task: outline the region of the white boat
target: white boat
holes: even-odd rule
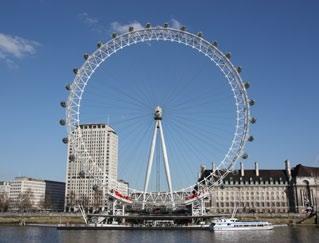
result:
[[[218,218],[213,220],[209,227],[211,230],[216,231],[236,231],[257,230],[271,230],[273,229],[273,225],[271,223],[263,221],[240,221],[234,217],[237,211],[237,207],[235,207],[231,217],[229,218]]]
[[[271,230],[273,229],[273,225],[271,223],[263,221],[239,221],[238,219],[234,218],[220,218],[212,221],[210,225],[210,229],[214,231],[232,231],[261,230]]]

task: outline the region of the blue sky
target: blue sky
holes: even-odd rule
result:
[[[65,128],[58,126],[58,121],[64,114],[58,103],[67,96],[63,86],[73,79],[72,69],[83,62],[82,53],[94,51],[97,41],[108,40],[113,30],[134,22],[144,24],[150,22],[155,25],[177,21],[193,32],[202,31],[208,40],[218,40],[221,49],[226,52],[231,50],[233,63],[243,67],[242,77],[252,83],[248,93],[257,101],[252,113],[257,117],[258,122],[252,129],[252,133],[256,138],[255,142],[246,146],[249,157],[246,167],[252,167],[254,161],[260,161],[260,168],[283,168],[284,159],[290,159],[293,165],[300,163],[311,166],[319,166],[319,131],[318,96],[319,84],[318,80],[319,32],[319,3],[314,1],[203,1],[184,3],[177,1],[155,1],[151,3],[144,1],[127,1],[126,3],[115,1],[44,1],[3,1],[0,10],[0,106],[1,114],[0,125],[1,129],[0,144],[0,180],[6,180],[21,175],[60,180],[65,180],[66,148],[61,142],[66,133]],[[120,73],[130,67],[124,56],[121,65],[116,66],[116,58],[111,64],[115,73]],[[157,60],[164,59],[164,55],[157,51]],[[181,59],[179,64],[182,68],[188,63]]]

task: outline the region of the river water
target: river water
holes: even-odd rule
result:
[[[82,230],[60,231],[52,227],[20,226],[0,226],[0,243],[15,242],[43,242],[48,243],[52,242],[79,243],[101,242],[106,243],[120,243],[124,242],[135,243],[145,242],[160,243],[184,243],[192,242],[197,243],[210,242],[251,242],[256,243],[260,242],[275,243],[295,242],[306,243],[319,243],[319,228],[310,226],[286,227],[278,227],[271,231],[229,232],[216,232],[191,230],[187,231],[175,230],[177,231],[167,231],[117,230]]]

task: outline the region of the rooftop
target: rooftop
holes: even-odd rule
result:
[[[265,180],[282,181],[288,181],[288,175],[286,170],[284,169],[273,170],[259,169],[259,174],[257,177],[256,170],[257,169],[244,169],[244,174],[245,175],[241,176],[241,171],[239,170],[235,170],[229,173],[224,179],[224,181],[231,181],[229,180],[237,181],[242,180],[246,181],[253,180],[253,181],[260,180],[267,181]],[[291,169],[291,173],[293,177],[319,177],[319,167],[310,167],[299,164]],[[205,169],[199,179],[200,180],[208,176],[212,173],[212,169]]]

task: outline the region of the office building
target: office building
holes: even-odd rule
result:
[[[118,137],[115,131],[109,126],[105,124],[82,124],[80,127],[80,132],[76,131],[74,136],[77,137],[81,134],[82,139],[77,139],[72,145],[68,144],[68,154],[66,182],[65,207],[65,211],[73,211],[78,209],[78,205],[81,205],[86,208],[95,208],[97,205],[103,209],[107,204],[109,199],[107,192],[116,187],[117,183],[118,151]],[[76,153],[73,148],[77,148]],[[99,203],[96,202],[98,199]]]

